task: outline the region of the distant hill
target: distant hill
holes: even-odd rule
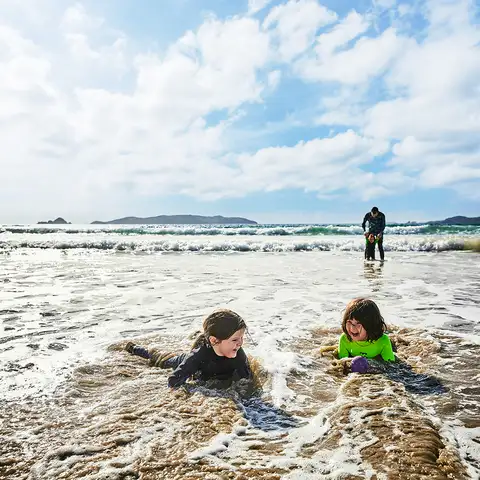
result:
[[[59,217],[54,220],[42,221],[40,221],[36,224],[69,224],[72,222],[67,222],[67,221],[60,217]]]
[[[128,217],[107,221],[95,221],[91,224],[170,224],[168,225],[177,224],[228,224],[241,224],[256,225],[257,222],[241,217],[206,216],[194,215],[161,215],[159,216],[142,218],[136,217]]]
[[[480,225],[480,217],[471,217],[459,216],[455,216],[445,219],[446,220],[427,222],[430,224],[455,225]]]

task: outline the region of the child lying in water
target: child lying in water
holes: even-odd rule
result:
[[[338,358],[342,358],[362,356],[368,358],[372,358],[380,356],[384,361],[395,361],[395,357],[389,337],[385,334],[386,326],[383,318],[380,313],[378,306],[371,300],[363,298],[358,298],[351,301],[347,306],[343,317],[342,328],[344,333],[340,336],[338,348]]]
[[[159,351],[155,349],[148,349],[128,342],[125,348],[130,353],[150,360],[150,365],[162,368],[170,368],[175,369],[168,379],[168,385],[173,388],[181,386],[191,377],[202,380],[218,379],[223,380],[235,380],[251,377],[251,371],[247,357],[242,347],[246,326],[244,320],[237,314],[231,310],[223,309],[212,313],[203,321],[203,332],[196,340],[190,352],[179,354]]]

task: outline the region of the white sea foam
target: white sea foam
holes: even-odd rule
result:
[[[144,234],[123,235],[118,233],[100,233],[93,236],[83,232],[69,234],[62,232],[42,234],[34,233],[17,233],[5,232],[0,238],[0,252],[7,252],[18,249],[56,249],[60,250],[79,249],[87,249],[120,252],[142,252],[146,253],[165,252],[291,252],[352,251],[359,252],[365,250],[365,241],[363,235],[349,236],[326,236],[322,237],[250,235],[236,237],[225,235],[210,236],[206,235],[163,236]],[[438,252],[454,250],[464,250],[467,237],[452,235],[404,236],[400,234],[385,237],[384,248],[386,252],[408,252],[412,251],[427,252]]]
[[[285,236],[326,236],[339,235],[343,236],[362,235],[363,230],[360,224],[331,224],[327,225],[315,224],[293,225],[286,224],[278,225],[261,224],[257,225],[167,225],[163,224],[109,225],[51,225],[0,225],[0,233],[27,234],[83,234],[94,236],[101,234],[131,236],[148,234],[159,236]],[[472,225],[463,225],[395,224],[386,224],[385,235],[456,235],[480,235],[480,226]]]

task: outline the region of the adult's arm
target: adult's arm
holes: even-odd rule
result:
[[[366,228],[365,227],[369,217],[369,213],[367,213],[364,217],[362,224],[362,228],[365,233]]]

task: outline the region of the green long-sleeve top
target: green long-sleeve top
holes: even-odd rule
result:
[[[391,342],[387,334],[383,334],[378,340],[372,341],[355,341],[357,342],[350,341],[344,332],[339,338],[338,354],[339,358],[362,356],[368,358],[373,358],[380,355],[384,361],[395,361],[395,357],[392,348]]]

